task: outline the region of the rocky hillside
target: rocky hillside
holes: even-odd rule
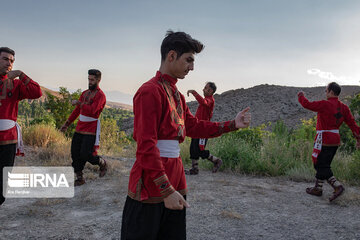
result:
[[[325,88],[323,87],[302,88],[296,87],[289,87],[265,84],[246,89],[240,89],[228,91],[214,96],[215,100],[215,107],[212,121],[223,121],[233,119],[236,115],[238,111],[250,106],[252,115],[252,126],[257,126],[264,123],[275,122],[282,119],[288,127],[294,127],[300,123],[301,119],[307,119],[315,116],[315,113],[308,110],[303,109],[297,100],[297,93],[302,90],[310,101],[325,99]],[[353,96],[360,92],[360,86],[343,86],[340,96],[341,100],[347,103],[346,98]],[[199,104],[195,101],[187,103],[192,113],[195,113],[198,105]]]
[[[303,109],[297,101],[297,93],[302,90],[310,101],[325,99],[325,87],[319,87],[304,88],[294,87],[290,87],[274,85],[269,85],[265,84],[246,89],[240,89],[228,91],[214,96],[215,100],[215,107],[212,121],[223,121],[232,119],[236,116],[237,112],[249,106],[250,106],[252,115],[252,121],[251,126],[255,127],[261,124],[272,122],[273,123],[282,119],[289,128],[296,127],[301,121],[301,119],[307,119],[315,116],[316,113]],[[353,96],[360,92],[360,86],[342,86],[342,91],[339,98],[347,104],[346,98]],[[128,119],[123,125],[123,130],[130,132],[132,128],[132,119]],[[195,114],[198,104],[196,101],[187,102],[192,113]]]

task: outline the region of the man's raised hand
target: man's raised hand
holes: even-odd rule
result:
[[[8,71],[7,75],[9,79],[14,79],[18,77],[22,74],[22,71],[18,70],[14,70],[9,72]]]
[[[67,131],[68,127],[65,123],[60,129],[60,131],[64,133],[65,132]]]
[[[250,125],[251,117],[251,113],[247,111],[251,110],[250,109],[250,107],[245,108],[245,109],[238,113],[235,119],[235,124],[236,128],[245,128],[249,126]]]
[[[78,105],[80,105],[81,102],[78,100],[72,100],[72,104],[73,106]]]
[[[187,91],[187,95],[188,97],[190,93],[193,94],[194,94],[195,90],[189,90]]]

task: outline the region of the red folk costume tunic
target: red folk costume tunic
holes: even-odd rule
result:
[[[327,100],[317,101],[310,102],[305,96],[300,95],[298,98],[299,103],[305,108],[315,112],[317,112],[317,123],[316,127],[317,133],[315,140],[317,139],[321,131],[322,133],[322,145],[327,146],[339,146],[341,141],[340,140],[340,134],[337,132],[331,132],[331,130],[338,130],[343,122],[347,124],[353,133],[354,135],[358,135],[360,130],[355,121],[347,105],[338,100],[338,97],[332,97]],[[316,163],[317,155],[313,153],[313,162]]]
[[[69,117],[67,121],[67,125],[70,125],[80,114],[91,118],[98,119],[106,103],[106,99],[105,95],[99,87],[93,90],[87,90],[83,91],[79,100],[81,105],[77,105]],[[81,134],[90,135],[95,135],[97,128],[97,121],[90,121],[86,122],[78,120],[77,125],[75,131]],[[97,147],[96,146],[94,150],[96,155]]]
[[[39,84],[34,81],[22,72],[18,79],[8,79],[7,75],[0,76],[0,119],[6,119],[11,120],[16,122],[18,114],[18,104],[20,100],[27,99],[36,99],[42,96],[42,92]],[[8,130],[0,131],[0,145],[5,145],[10,144],[17,143],[17,133],[16,126]]]
[[[203,98],[195,91],[193,95],[194,95],[196,99],[199,104],[198,109],[197,107],[196,115],[195,115],[199,120],[203,120],[210,121],[212,117],[213,113],[214,105],[215,101],[213,97],[214,96],[207,96],[204,98]],[[206,144],[206,140],[205,138],[201,138],[200,140],[199,138],[199,149],[204,152]]]
[[[162,202],[165,197],[176,191],[180,192],[184,196],[187,192],[186,181],[182,162],[180,157],[174,158],[160,157],[160,153],[157,145],[158,140],[176,140],[180,143],[184,141],[185,136],[196,138],[209,138],[219,136],[224,133],[236,130],[234,121],[230,121],[217,123],[199,120],[192,115],[186,104],[184,96],[178,92],[176,85],[177,80],[165,74],[162,75],[158,70],[155,77],[142,85],[134,96],[134,131],[133,136],[137,144],[136,160],[131,170],[129,182],[128,195],[130,198],[147,203],[155,203]]]
[[[210,121],[212,117],[213,113],[214,105],[215,101],[213,96],[207,96],[204,98],[202,98],[195,90],[195,93],[193,94],[199,104],[195,115],[199,120],[203,120]]]

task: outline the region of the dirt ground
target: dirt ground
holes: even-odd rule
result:
[[[308,196],[305,192],[305,188],[311,184],[302,182],[295,182],[282,178],[255,177],[221,172],[214,174],[206,170],[201,170],[199,175],[187,177],[189,191],[188,201],[191,206],[187,211],[187,239],[194,240],[204,239],[208,240],[269,239],[360,239],[360,191],[359,187],[346,186],[346,193],[333,203],[327,201],[332,191],[326,184],[323,197]],[[86,172],[87,181],[85,185],[75,188],[75,197],[70,199],[8,199],[0,208],[0,239],[120,239],[122,210],[126,196],[129,171],[134,159],[114,159],[110,161],[117,169],[100,180],[93,172]]]

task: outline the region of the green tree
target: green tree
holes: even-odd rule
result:
[[[353,136],[352,132],[348,126],[344,126],[347,124],[343,124],[340,128],[340,132],[341,140],[342,144],[339,149],[342,151],[344,151],[349,153],[353,153],[356,149],[356,141],[354,137]],[[360,112],[360,94],[356,95],[347,99],[351,101],[349,107],[352,113],[355,117],[355,118],[359,116]],[[357,123],[359,122],[358,120]]]
[[[81,93],[81,89],[79,89],[73,93],[71,93],[64,87],[60,87],[59,90],[60,97],[55,96],[49,93],[47,93],[48,97],[48,99],[46,103],[45,102],[45,107],[51,114],[55,121],[55,124],[56,128],[60,128],[65,122],[74,109],[76,107],[71,104],[72,100],[78,100],[80,97]],[[73,124],[68,128],[67,135],[71,135],[74,132],[75,128],[75,124]]]
[[[24,116],[26,117],[24,118],[28,118],[31,117],[32,112],[31,110],[31,106],[28,101],[27,99],[23,99],[25,100],[20,101],[18,107],[18,114]]]

